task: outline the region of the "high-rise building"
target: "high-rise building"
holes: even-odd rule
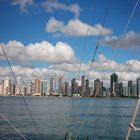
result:
[[[2,92],[3,86],[2,88],[3,85],[1,80],[0,85],[0,96],[2,96]]]
[[[17,77],[16,89],[15,94],[18,95],[23,95],[23,81],[22,77]]]
[[[103,97],[107,97],[107,88],[103,86],[102,88],[103,92]]]
[[[63,90],[62,83],[62,77],[59,77],[58,82],[59,82],[58,85],[58,92],[60,96],[62,93],[62,88]]]
[[[34,88],[33,84],[34,84],[32,80],[28,80],[30,81],[27,81],[27,94],[28,96],[32,96],[34,92]]]
[[[94,82],[94,96],[103,96],[103,82],[98,79],[97,78]]]
[[[69,83],[68,82],[64,82],[63,94],[67,96],[68,96],[69,88]]]
[[[76,94],[77,94],[77,84],[75,79],[74,77],[71,81],[71,95]]]
[[[16,88],[15,84],[12,83],[11,86],[11,95],[15,95],[15,88]]]
[[[138,77],[136,81],[137,91],[137,95],[135,96],[140,97],[140,77]]]
[[[128,93],[127,90],[128,89],[125,85],[123,88],[123,96],[125,96],[125,97],[129,95],[126,93]]]
[[[128,96],[132,96],[133,94],[133,83],[130,79],[128,82],[128,91],[127,89],[128,93]]]
[[[44,80],[43,84],[44,82],[44,87],[43,85],[44,89],[43,92],[44,90],[44,96],[49,95],[49,89],[50,91],[49,86],[49,81],[48,80]]]
[[[85,97],[90,97],[90,92],[89,81],[90,80],[86,79],[86,86],[85,93]]]
[[[137,96],[136,89],[136,85],[137,84],[133,83],[132,88],[132,94],[133,92],[132,96],[135,97]]]
[[[117,74],[113,73],[110,78],[110,88],[111,96],[116,96],[115,93],[115,85],[118,81],[118,77]]]
[[[41,96],[44,96],[44,82],[45,81],[41,80]]]
[[[85,93],[85,76],[82,76],[81,83],[81,96],[84,97]]]
[[[25,86],[23,86],[23,95],[25,95],[26,97],[27,93],[27,87]]]
[[[34,86],[33,90],[34,88],[33,92],[34,91],[33,95],[36,96],[41,96],[42,90],[42,82],[41,84],[42,81],[40,77],[36,76],[34,78]]]
[[[115,93],[114,91],[115,95],[115,96],[120,97],[124,96],[123,95],[123,85],[120,81],[120,83],[116,83],[115,86]]]
[[[90,97],[92,97],[94,92],[93,86],[91,86],[90,89]]]
[[[55,90],[55,87],[54,78],[50,78],[50,94],[53,94]]]
[[[5,80],[3,80],[2,83],[2,95],[5,96],[11,95],[11,81],[7,79]]]

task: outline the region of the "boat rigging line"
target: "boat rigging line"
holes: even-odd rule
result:
[[[128,21],[125,28],[123,32],[124,35],[127,30],[127,29],[132,19],[132,18],[133,17],[139,2],[139,0],[137,0],[137,1],[133,9],[133,10],[128,20]],[[131,60],[128,62],[128,64],[126,65],[126,68],[127,70],[126,71],[124,70],[124,72],[126,72],[124,76],[122,79],[120,78],[121,81],[123,81],[125,77],[127,75],[127,73],[130,68],[130,67],[127,69],[127,66],[129,66],[129,64],[130,64]],[[112,62],[115,55],[115,53],[113,53],[113,56],[106,70],[106,74]],[[118,45],[120,43],[120,39],[117,45],[116,45],[117,47],[115,47],[117,49],[119,45]],[[99,118],[96,119],[96,121],[95,121],[95,126],[98,120],[99,120]],[[132,61],[131,66],[135,62],[135,60]],[[104,78],[105,78],[105,75],[104,75]],[[126,140],[128,140],[127,138]],[[135,56],[136,57],[137,55]],[[138,52],[137,53],[138,54]],[[115,51],[116,51],[116,50]],[[139,99],[138,100],[139,100]],[[138,104],[138,103],[137,103]],[[137,107],[136,107],[137,108]],[[132,123],[131,123],[132,124]],[[130,127],[130,126],[129,126]],[[130,128],[129,129],[130,129]],[[130,131],[130,130],[129,130]],[[130,132],[129,133],[130,133]]]
[[[103,30],[107,19],[110,8],[111,2],[111,0],[109,0],[108,3],[105,13],[104,19],[103,20],[101,29],[100,33],[96,42],[96,45],[93,55],[89,69],[88,73],[87,74],[87,79],[89,79],[90,72],[92,68],[93,63],[94,63],[97,51],[99,47],[100,40],[102,36]]]
[[[84,56],[87,46],[86,42],[87,44],[87,38],[89,33],[90,25],[91,24],[87,24],[87,29],[85,34],[84,43],[82,51],[80,63],[78,73],[77,80],[79,80],[79,78],[81,70],[84,57]],[[95,1],[97,0],[93,0],[91,6],[91,13],[90,17],[91,17],[89,22],[91,22],[91,20],[93,16],[93,11],[95,8]]]
[[[107,20],[108,14],[110,8],[111,2],[111,0],[108,0],[108,3],[106,9],[105,15],[103,21],[101,30],[97,40],[95,49],[93,55],[91,63],[89,70],[87,74],[87,79],[89,79],[89,75],[94,61],[95,59],[96,54],[99,47],[99,44],[102,34],[105,24],[106,20]],[[79,128],[76,134],[75,139],[76,140],[81,130],[86,119],[88,115],[90,110],[93,103],[92,101],[89,106],[85,116],[81,123]]]
[[[130,127],[135,131],[140,131],[140,128],[135,127],[133,124],[130,124]]]
[[[131,58],[126,65],[124,71],[120,74],[118,82],[119,81],[124,81],[125,78],[128,73],[128,72],[131,68],[132,66],[135,62],[135,58],[139,55],[140,51],[139,49],[137,52],[136,50],[136,54],[132,57]]]
[[[17,85],[20,92],[21,93],[21,89],[18,83],[14,72],[10,63],[9,59],[5,50],[2,43],[0,43],[1,47],[7,62],[9,67],[11,71],[15,81]],[[33,117],[28,105],[23,94],[20,94],[21,95],[22,95],[24,103],[25,103],[27,110],[30,116],[34,126],[37,134],[40,140],[41,140],[41,137],[36,123]]]
[[[125,138],[125,140],[129,140],[130,135],[132,131],[133,127],[132,127],[135,122],[136,117],[140,106],[140,98],[138,98],[137,102],[136,107],[132,116],[132,117],[128,130],[127,134]]]
[[[28,140],[27,139],[19,130],[19,129],[16,128],[8,119],[9,118],[5,118],[7,117],[2,113],[0,112],[1,117],[3,117],[14,130],[15,128],[15,130],[24,140]]]
[[[125,140],[129,140],[130,135],[132,131],[133,128],[135,131],[135,127],[134,128],[131,126],[135,126],[133,124],[135,123],[135,121],[140,105],[140,98],[138,97],[136,106],[133,114],[132,117],[128,130],[127,134],[126,135]],[[137,0],[137,1],[134,8],[132,12],[134,14],[137,7],[139,3],[139,0]],[[127,74],[130,67],[129,67],[126,72],[123,78],[124,79]],[[133,59],[132,65],[135,61]],[[132,19],[132,16],[131,17]]]
[[[123,34],[125,34],[131,21],[133,17],[139,2],[139,0],[137,0],[137,1],[134,7],[132,12],[131,13],[126,25],[124,29]],[[87,117],[92,106],[93,102],[91,102],[88,109],[86,114],[80,125],[80,126],[75,137],[75,140],[76,140],[80,132],[80,130],[81,130],[84,123]],[[108,65],[103,77],[103,79],[104,79],[112,62],[115,55],[116,49],[118,49],[118,47],[120,43],[121,40],[119,40],[118,44],[117,44],[113,53],[113,55],[111,61],[109,63],[109,65]],[[91,71],[92,65],[93,63],[95,58],[98,47],[100,40],[101,37],[100,36],[98,43],[98,44],[96,46],[92,61],[90,67],[89,71],[90,69]],[[93,98],[96,98],[98,92],[97,91]],[[89,76],[89,72],[87,76],[88,78]],[[98,90],[99,92],[99,87]],[[100,119],[95,119],[98,120]],[[129,139],[124,139],[127,140]],[[96,120],[95,122],[97,122]],[[131,133],[130,131],[129,133]]]

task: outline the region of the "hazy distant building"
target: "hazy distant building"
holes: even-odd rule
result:
[[[27,94],[27,87],[23,86],[23,95],[26,96]]]
[[[17,79],[16,88],[15,94],[18,95],[23,95],[23,81],[22,77],[18,77]]]
[[[89,81],[90,80],[86,79],[86,84],[85,93],[85,97],[90,97],[90,90],[89,85]]]
[[[15,84],[12,83],[11,86],[11,95],[15,95],[15,91],[16,87]]]
[[[50,94],[53,94],[55,89],[54,85],[55,83],[54,82],[54,78],[50,78]]]
[[[2,86],[1,84],[2,91],[1,89],[2,96],[6,96],[11,95],[11,81],[7,79],[6,80],[2,80]]]
[[[128,89],[125,85],[123,88],[123,96],[125,96],[125,97],[129,95],[126,93],[128,93],[127,90]]]
[[[34,78],[34,85],[33,88],[34,86],[33,90],[34,88],[33,92],[34,90],[33,96],[41,96],[42,90],[42,81],[40,77],[36,76]]]
[[[44,82],[45,81],[41,80],[41,96],[44,96]]]
[[[90,97],[93,96],[94,89],[92,88],[94,87],[90,87]]]
[[[69,92],[69,87],[70,89],[69,84],[68,82],[64,82],[63,86],[64,84],[63,88],[64,86],[63,90],[63,94],[67,96],[68,96]]]
[[[103,92],[102,90],[103,94],[102,96],[104,97],[107,97],[107,91],[106,87],[103,86],[102,88]]]
[[[137,96],[136,89],[136,85],[137,84],[133,83],[132,88],[132,96],[136,96],[135,97]]]
[[[71,95],[76,94],[77,94],[77,86],[78,86],[76,81],[74,77],[71,81]]]
[[[44,80],[43,85],[44,83],[44,89],[43,90],[44,96],[49,95],[49,89],[50,91],[49,85],[49,81],[48,80]]]
[[[120,81],[120,83],[115,83],[115,92],[114,90],[115,96],[120,97],[124,96],[123,95],[123,85]]]
[[[137,95],[135,96],[139,97],[140,95],[140,77],[138,77],[136,81],[137,93]]]
[[[128,93],[128,96],[132,96],[133,94],[133,83],[130,79],[128,82],[128,91],[127,89]]]
[[[62,81],[62,77],[59,77],[58,82],[58,91],[59,95],[61,95],[63,91]]]
[[[81,81],[81,96],[84,97],[85,93],[85,76],[82,76]]]
[[[27,95],[29,96],[33,95],[34,89],[33,82],[34,81],[31,80],[27,81]]]
[[[110,78],[110,90],[111,96],[116,96],[115,93],[115,85],[118,81],[118,77],[117,74],[113,73]]]
[[[1,80],[0,85],[0,96],[2,96],[2,90],[3,86],[2,88],[3,85]]]
[[[103,96],[103,82],[98,79],[97,79],[95,80],[94,81],[94,95],[92,96]]]

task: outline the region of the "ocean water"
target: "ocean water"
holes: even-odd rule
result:
[[[134,111],[136,103],[136,99],[131,99],[117,98],[113,99],[105,98],[95,98],[97,99],[89,98],[75,98],[61,97],[63,98],[55,97],[25,97],[26,103],[27,103],[40,133],[40,137],[38,137],[37,133],[30,116],[24,101],[22,97],[0,97],[0,112],[4,114],[11,123],[29,140],[64,140],[66,133],[72,138],[70,139],[75,139],[81,124],[90,105],[90,109],[86,119],[81,128],[78,135],[77,140],[85,140],[87,136],[89,140],[124,140],[127,132],[129,123],[131,119],[133,111]],[[0,117],[0,140],[21,140],[23,139],[5,120],[1,115]],[[140,132],[135,132],[133,131],[130,136],[130,140],[140,140]],[[135,122],[136,126],[140,128],[140,111],[139,111]]]

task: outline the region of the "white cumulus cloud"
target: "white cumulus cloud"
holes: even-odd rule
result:
[[[89,79],[94,82],[95,79],[99,78],[99,79],[104,81],[104,85],[105,85],[109,86],[110,80],[110,76],[112,73],[116,73],[120,82],[122,81],[126,83],[126,81],[131,80],[135,82],[138,77],[140,76],[139,72],[140,68],[140,61],[131,59],[127,61],[122,64],[116,63],[118,62],[112,61],[108,71],[106,71],[106,69],[111,60],[107,58],[102,54],[101,53],[98,57],[97,61],[94,63],[92,68],[90,72]],[[32,77],[37,75],[40,76],[45,79],[50,77],[53,76],[58,75],[56,76],[62,75],[67,79],[77,78],[80,64],[79,62],[72,62],[70,63],[54,64],[47,67],[40,67],[42,68],[36,67],[30,67],[12,66],[14,72],[16,76],[23,76],[24,78],[31,79]],[[9,67],[5,66],[6,67],[0,67],[0,76],[3,80],[5,77],[9,77],[11,78],[13,77]],[[80,76],[84,74],[86,76],[89,69],[90,63],[82,63],[81,69]],[[73,76],[71,75],[73,72]]]
[[[59,70],[57,69],[62,70],[68,72],[78,72],[80,67],[80,63],[63,63],[61,64],[51,65],[50,68],[56,69]],[[89,68],[87,64],[82,63],[81,65],[81,69],[79,70],[83,71],[87,71]]]
[[[14,6],[17,5],[21,6],[20,7],[21,12],[26,13],[28,12],[27,8],[29,7],[27,6],[30,6],[34,4],[34,1],[32,0],[15,0],[10,3]]]
[[[47,12],[51,12],[55,10],[59,10],[68,11],[75,14],[76,17],[80,15],[80,12],[81,10],[79,5],[75,3],[73,4],[68,4],[70,5],[62,3],[56,0],[48,0],[46,1],[41,3],[41,4],[45,9]]]
[[[90,35],[88,36],[95,35],[99,35],[101,30],[102,26],[101,24],[97,24],[93,26],[89,25],[90,24],[85,23],[78,19],[77,18],[73,19],[71,19],[65,26],[64,22],[57,20],[53,17],[52,16],[46,24],[46,26],[45,31],[49,33],[57,33],[59,32],[65,35],[72,36],[83,36]],[[102,34],[103,35],[108,35],[112,33],[112,30],[108,28],[104,28]],[[88,34],[87,35],[87,30],[88,30]],[[89,31],[88,29],[89,28]]]
[[[68,44],[63,42],[59,42],[54,46],[50,43],[46,41],[39,42],[32,44],[32,43],[25,46],[21,42],[14,40],[15,41],[10,41],[6,44],[3,44],[5,50],[9,59],[10,60],[16,62],[21,62],[25,63],[26,61],[29,62],[39,62],[56,63],[60,63],[69,62],[73,61],[75,56],[74,57],[74,52],[72,48]],[[4,53],[3,52],[1,48],[0,50],[0,59],[5,59]]]
[[[124,36],[117,37],[113,36],[109,37],[110,36],[103,38],[105,39],[101,41],[102,44],[107,45],[114,47],[123,48],[130,48],[139,47],[140,45],[140,33],[137,33],[133,31],[129,31],[129,32],[123,35]]]
[[[33,68],[29,67],[13,66],[12,67],[13,71],[16,77],[20,76],[24,78],[25,79],[31,79],[35,76],[39,76],[43,79],[49,79],[47,78],[51,77],[55,75],[58,76],[60,75],[64,75],[64,72],[59,70],[49,69],[44,67],[40,68],[36,67]],[[14,79],[11,71],[9,67],[0,67],[0,75],[2,79],[8,78],[13,79]]]
[[[105,55],[102,54],[98,55],[98,59],[93,63],[92,68],[90,72],[89,78],[91,81],[96,79],[98,78],[102,80],[106,81],[106,83],[109,83],[110,79],[110,75],[113,73],[116,73],[118,76],[120,81],[127,81],[129,80],[136,81],[136,79],[140,74],[139,75],[140,65],[140,61],[136,60],[129,60],[125,62],[122,64],[115,62],[117,61],[112,60],[112,61],[104,56]],[[77,79],[78,74],[77,72],[79,71],[80,63],[78,62],[76,63],[71,63],[69,64],[67,63],[52,65],[49,67],[57,70],[61,70],[67,72],[74,72]],[[85,75],[85,77],[88,73],[90,65],[90,61],[89,63],[83,63],[82,62],[80,75],[84,73]]]

